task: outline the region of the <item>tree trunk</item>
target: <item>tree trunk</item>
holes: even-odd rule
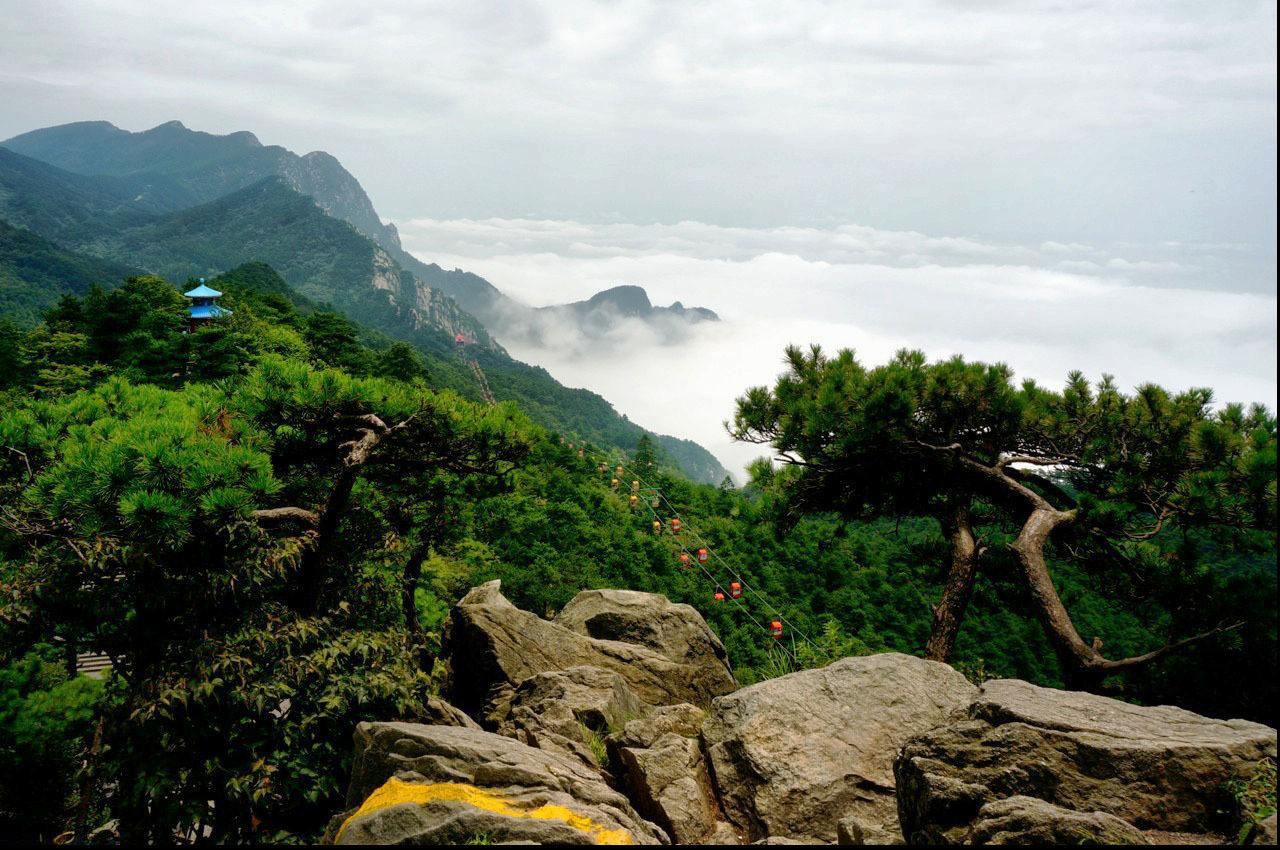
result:
[[[411,635],[417,635],[422,631],[417,615],[415,595],[420,578],[422,564],[429,553],[431,546],[431,540],[424,540],[417,545],[411,553],[405,565],[402,578],[402,608],[405,626]]]
[[[1104,659],[1096,647],[1086,643],[1079,635],[1055,588],[1045,560],[1044,548],[1056,527],[1075,521],[1075,512],[1058,510],[1051,507],[1041,506],[1032,511],[1011,547],[1018,561],[1044,631],[1059,658],[1068,685],[1074,687],[1096,687],[1100,682]]]
[[[981,553],[974,536],[969,508],[962,504],[940,518],[940,523],[951,544],[951,563],[941,599],[933,610],[933,623],[925,654],[927,659],[945,662],[949,661],[973,591],[977,566]]]

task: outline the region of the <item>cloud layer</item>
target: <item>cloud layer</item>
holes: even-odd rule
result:
[[[576,300],[621,282],[644,285],[655,303],[681,302],[716,309],[725,322],[697,326],[675,341],[640,322],[625,322],[603,337],[581,336],[566,326],[540,346],[516,344],[512,353],[545,366],[563,381],[599,391],[635,420],[653,428],[697,439],[738,470],[758,449],[730,444],[721,427],[738,395],[749,385],[771,382],[779,370],[784,345],[794,343],[855,348],[866,362],[879,362],[901,347],[921,348],[935,358],[960,353],[968,357],[1009,362],[1019,374],[1057,386],[1071,369],[1114,374],[1125,387],[1152,380],[1174,387],[1212,386],[1220,400],[1260,401],[1274,407],[1276,396],[1276,299],[1274,293],[1228,292],[1191,286],[1214,263],[1228,263],[1237,245],[1130,245],[1128,257],[1096,246],[1049,243],[1021,246],[859,227],[754,229],[718,227],[697,222],[649,226],[501,219],[480,221],[416,219],[400,228],[407,246],[421,257],[482,274],[505,292],[533,306]]]
[[[717,0],[695,3],[588,0],[381,0],[373,5],[324,0],[225,0],[215,4],[159,4],[146,0],[0,0],[0,137],[53,122],[105,118],[137,130],[174,118],[210,132],[246,129],[300,151],[327,148],[359,175],[384,213],[454,218],[502,215],[631,221],[692,219],[754,226],[859,221],[883,227],[991,234],[1018,241],[1124,239],[1250,242],[1274,261],[1276,108],[1275,3],[1033,0],[1017,3],[929,0],[767,3]]]

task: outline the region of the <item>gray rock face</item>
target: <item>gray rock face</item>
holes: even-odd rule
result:
[[[643,714],[647,709],[634,695],[621,675],[601,668],[581,666],[561,671],[539,673],[526,679],[512,691],[509,699],[503,699],[487,717],[499,734],[514,738],[538,749],[558,751],[580,759],[592,767],[602,767],[599,755],[590,745],[591,736],[596,736],[602,742],[610,729],[621,728],[629,720]]]
[[[697,735],[706,713],[691,704],[658,708],[649,716],[633,721],[609,740],[610,751],[618,764],[629,795],[639,811],[665,829],[675,843],[684,844],[712,843],[719,827],[728,826],[717,822],[718,808]],[[720,828],[720,839],[724,840],[726,831]]]
[[[687,702],[706,707],[715,696],[732,691],[737,686],[724,663],[695,663],[671,658],[655,650],[638,644],[592,638],[514,607],[501,593],[499,582],[493,581],[471,590],[452,611],[444,633],[444,654],[450,666],[450,700],[468,713],[477,714],[505,686],[515,686],[537,673],[557,671],[579,666],[591,666],[618,672],[642,701],[650,705],[666,705]]]
[[[906,743],[895,764],[902,829],[910,840],[932,843],[963,842],[986,804],[1013,796],[1036,797],[1068,811],[1109,813],[1141,830],[1201,833],[1214,831],[1223,805],[1223,782],[1248,774],[1259,760],[1276,754],[1276,730],[1255,723],[1209,719],[1175,707],[1139,707],[1095,695],[1041,688],[1015,679],[986,682],[965,718],[919,735]]]
[[[347,799],[349,811],[333,819],[327,838],[339,844],[457,844],[483,837],[492,842],[510,841],[563,844],[587,844],[628,838],[638,844],[666,843],[662,830],[639,817],[622,795],[607,786],[597,771],[564,754],[533,748],[509,738],[470,728],[399,723],[365,723],[358,724],[355,735],[356,752]]]
[[[837,821],[844,816],[855,816],[867,832],[898,836],[893,763],[898,748],[911,737],[947,721],[967,707],[977,690],[960,674],[945,665],[898,653],[843,659],[824,668],[799,672],[752,686],[716,699],[702,733],[720,803],[729,821],[747,833],[748,841],[775,835],[829,843],[837,838]]]
[[[427,701],[424,721],[430,725],[437,725],[456,726],[477,729],[481,728],[472,719],[460,710],[446,702],[436,697],[429,697]]]
[[[640,644],[656,651],[675,662],[701,666],[711,669],[721,668],[732,681],[726,650],[698,612],[689,605],[672,603],[664,596],[636,591],[603,589],[584,591],[575,596],[554,619],[554,623],[592,638]]]
[[[1145,836],[1134,826],[1112,815],[1102,812],[1078,812],[1065,809],[1033,797],[1015,796],[985,804],[979,812],[965,843],[975,845],[1069,846],[1090,845],[1144,845],[1149,843]]]

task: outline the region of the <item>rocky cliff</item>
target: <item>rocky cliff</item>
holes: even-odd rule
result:
[[[1239,830],[1230,813],[1228,783],[1251,775],[1260,762],[1276,759],[1276,730],[1256,723],[1208,719],[1174,707],[1141,707],[1090,694],[1051,690],[1015,680],[989,681],[977,688],[947,665],[895,653],[849,659],[738,689],[719,642],[695,610],[648,593],[591,590],[578,595],[552,622],[513,607],[495,582],[472,590],[452,612],[446,632],[447,696],[467,714],[439,700],[424,708],[431,723],[365,722],[355,730],[355,757],[346,811],[334,817],[325,839],[332,843],[777,844],[1148,844],[1221,843]],[[1253,834],[1274,843],[1274,824]]]

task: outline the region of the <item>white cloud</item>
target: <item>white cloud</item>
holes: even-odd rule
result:
[[[721,429],[737,395],[750,385],[771,382],[779,371],[783,347],[793,343],[855,348],[867,362],[880,362],[900,347],[922,348],[934,358],[959,353],[971,358],[1009,362],[1019,375],[1055,385],[1077,367],[1093,378],[1112,372],[1125,387],[1152,379],[1173,387],[1210,386],[1221,400],[1276,402],[1276,297],[1272,295],[1172,287],[1159,263],[1129,262],[1122,275],[1097,263],[1089,274],[1064,271],[1058,266],[1064,253],[1096,249],[1070,245],[1070,251],[979,243],[843,226],[827,230],[722,228],[695,222],[648,226],[519,220],[443,221],[419,219],[401,227],[407,246],[423,258],[473,271],[533,307],[581,299],[618,282],[644,285],[655,303],[707,306],[721,313],[724,323],[695,326],[676,342],[638,322],[624,323],[603,339],[585,338],[563,328],[543,346],[515,345],[512,354],[546,367],[563,382],[597,390],[633,419],[651,428],[697,439],[738,470],[760,449],[732,444]]]
[[[854,218],[895,228],[998,233],[1023,241],[1093,242],[1101,236],[1199,242],[1268,242],[1275,223],[1276,6],[1266,3],[1091,2],[961,3],[796,0],[782,14],[775,3],[722,0],[694,3],[587,0],[345,3],[338,0],[227,0],[212,4],[109,0],[0,0],[6,27],[0,38],[0,136],[53,122],[105,118],[137,130],[174,118],[208,131],[248,130],[301,151],[324,147],[358,173],[384,211],[447,217],[510,215],[675,220],[682,218],[753,224],[818,223]]]

